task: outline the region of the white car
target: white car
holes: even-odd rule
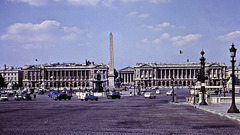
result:
[[[144,95],[145,99],[148,98],[150,99],[153,98],[155,99],[156,98],[156,94],[151,92],[146,92]]]
[[[147,91],[146,88],[141,88],[140,91],[142,92],[146,92]]]
[[[161,94],[161,91],[160,90],[156,90],[156,94]]]
[[[169,96],[173,94],[173,90],[170,90],[166,92],[166,95]],[[174,94],[175,95],[176,95],[175,91]]]
[[[14,100],[23,100],[23,98],[21,94],[17,94],[14,96]]]
[[[3,101],[8,101],[8,94],[1,94],[0,100]]]
[[[79,99],[83,101],[83,100],[88,101],[89,100],[94,101],[92,100],[98,101],[98,97],[93,95],[93,94],[88,92],[84,93],[80,92],[77,92],[76,94],[78,98]]]

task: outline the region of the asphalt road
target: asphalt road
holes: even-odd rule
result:
[[[60,135],[79,135],[102,134],[100,135],[112,134],[116,135],[121,134],[137,134],[135,135],[144,134],[188,134],[192,135],[203,134],[218,134],[216,135],[225,134],[240,134],[240,125],[237,123],[222,117],[209,113],[200,110],[181,103],[188,94],[188,90],[177,90],[177,99],[179,103],[171,104],[172,97],[165,95],[166,90],[161,90],[162,94],[158,95],[156,99],[145,99],[141,96],[129,97],[121,97],[121,99],[108,99],[104,97],[99,98],[99,101],[83,101],[79,100],[75,97],[71,100],[54,101],[46,95],[37,95],[37,98],[31,101],[13,101],[10,97],[10,101],[4,102],[0,102],[0,134],[7,135],[11,135],[15,134],[20,135],[25,135],[32,134],[37,135],[41,134]]]

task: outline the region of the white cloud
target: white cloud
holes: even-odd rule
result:
[[[142,47],[149,45],[149,40],[146,38],[136,43],[137,46]]]
[[[46,20],[39,24],[25,23],[17,23],[9,26],[7,29],[6,33],[1,36],[0,39],[3,40],[7,40],[15,42],[24,44],[25,46],[30,47],[34,44],[41,44],[41,46],[48,43],[58,43],[62,41],[65,41],[74,40],[81,36],[85,31],[78,29],[80,28],[74,27],[63,27],[59,22],[52,20]],[[35,45],[38,46],[40,45]]]
[[[10,0],[8,1],[17,2],[26,3],[32,6],[43,6],[48,5],[51,1],[55,1],[53,0]]]
[[[139,13],[137,11],[133,11],[133,12],[128,13],[128,16],[135,16]]]
[[[235,32],[226,33],[228,34],[218,36],[217,39],[220,40],[231,41],[236,40],[240,40],[240,31],[233,31]]]
[[[102,3],[103,6],[106,7],[113,7],[112,2],[113,4],[114,0],[103,0]]]
[[[153,25],[155,26],[147,25],[143,25],[143,27],[150,29],[154,31],[162,31],[164,27],[165,28],[170,26],[174,26],[169,24],[171,23],[166,22],[162,22],[164,23]]]
[[[155,44],[158,44],[162,42],[162,40],[167,39],[169,39],[170,35],[167,33],[162,34],[159,38],[153,40],[154,45]]]
[[[44,6],[48,5],[59,4],[59,3],[64,5],[69,4],[67,5],[82,6],[95,6],[99,5],[107,7],[112,7],[112,3],[114,3],[116,1],[120,1],[124,3],[144,2],[148,2],[156,4],[157,3],[166,3],[172,1],[170,0],[7,0],[13,2],[26,3],[32,6],[38,6],[36,7]]]
[[[95,6],[101,1],[99,0],[66,0],[67,3],[75,5],[91,6]]]
[[[152,3],[166,3],[171,2],[171,0],[148,0]]]
[[[120,0],[125,3],[134,2],[144,2],[157,3],[167,3],[172,1],[170,0]]]
[[[76,6],[95,6],[100,3],[100,1],[104,2],[106,4],[107,1],[113,1],[111,0],[10,0],[8,1],[17,2],[26,3],[32,6],[44,6],[53,4],[62,3],[63,5],[68,4]]]
[[[188,34],[190,35],[182,36],[176,36],[171,38],[171,40],[174,42],[172,43],[180,46],[188,44],[198,40],[203,36],[200,34]]]
[[[146,18],[150,16],[150,14],[140,14],[136,17],[141,18]]]
[[[138,11],[134,11],[129,13],[128,12],[128,16],[133,17],[142,18],[146,18],[150,16],[150,14],[142,13],[136,12]]]
[[[143,0],[120,0],[125,3],[132,2],[138,2]]]

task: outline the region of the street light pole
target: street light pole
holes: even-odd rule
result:
[[[205,94],[204,96],[205,92],[205,86],[202,84],[205,84],[205,60],[206,60],[203,55],[206,53],[202,50],[201,55],[203,56],[200,58],[201,64],[201,68],[200,73],[201,77],[200,75],[201,81],[201,85],[202,99],[202,103],[201,101],[200,105],[208,105],[205,100]]]
[[[171,80],[172,78],[172,90],[173,88],[172,95],[172,102],[174,102],[174,78],[172,76]]]
[[[232,60],[231,59],[232,67],[232,104],[230,108],[227,112],[228,113],[239,113],[239,111],[236,106],[235,101],[235,71],[234,62],[235,64],[236,60],[234,60],[234,58],[236,54],[236,50],[237,50],[234,46],[234,44],[231,45],[233,46],[229,49],[231,54]]]

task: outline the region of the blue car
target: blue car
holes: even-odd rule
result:
[[[52,98],[53,97],[55,97],[59,94],[54,91],[50,91],[50,94],[48,96]]]

